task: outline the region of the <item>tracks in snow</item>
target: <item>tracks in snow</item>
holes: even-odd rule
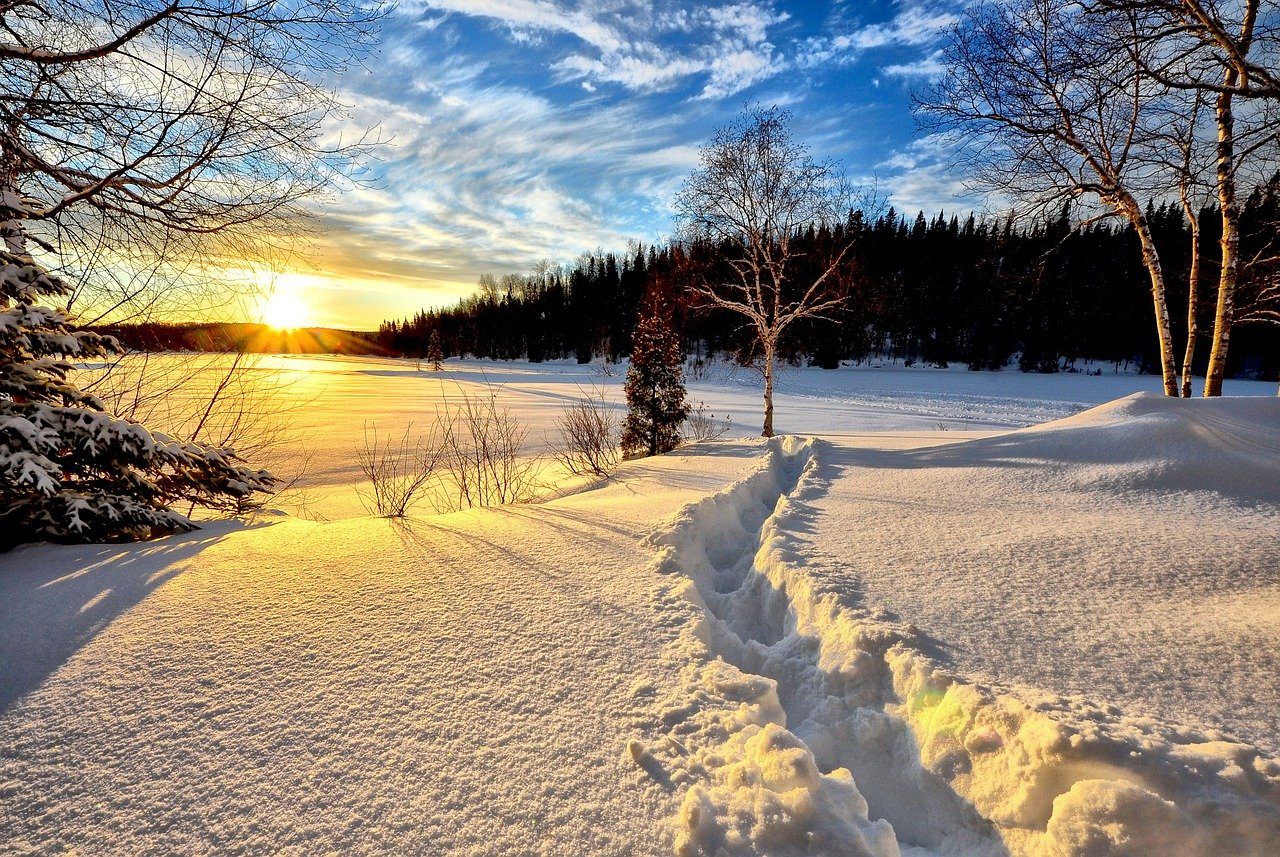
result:
[[[781,437],[768,443],[761,468],[743,481],[683,509],[672,524],[650,537],[664,581],[656,593],[659,609],[682,632],[667,653],[682,676],[681,688],[650,706],[661,740],[647,748],[633,742],[632,753],[645,769],[685,792],[676,825],[676,851],[683,855],[809,854],[912,855],[1096,854],[1267,855],[1280,839],[1280,767],[1251,748],[1163,732],[1147,718],[1100,720],[1085,728],[1062,725],[1047,704],[1030,704],[959,679],[932,663],[914,629],[867,612],[848,595],[849,574],[822,567],[803,538],[826,486],[818,441]]]
[[[690,854],[786,852],[809,853],[816,842],[841,853],[898,854],[897,840],[935,852],[1004,854],[994,830],[936,774],[924,768],[909,724],[884,710],[894,696],[892,673],[884,653],[903,637],[882,627],[857,639],[824,640],[822,618],[814,616],[813,582],[805,576],[806,556],[794,533],[803,532],[813,513],[804,498],[823,489],[816,441],[784,438],[770,442],[762,468],[743,481],[686,509],[670,528],[650,538],[660,550],[659,569],[675,579],[660,590],[660,603],[675,611],[684,600],[689,624],[673,655],[689,663],[683,698],[664,701],[658,717],[671,737],[667,762],[691,783],[679,824],[677,848]]]

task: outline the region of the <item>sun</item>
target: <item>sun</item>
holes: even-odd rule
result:
[[[309,309],[296,290],[277,287],[262,305],[262,314],[263,322],[273,328],[281,330],[290,330],[306,327],[309,322]]]

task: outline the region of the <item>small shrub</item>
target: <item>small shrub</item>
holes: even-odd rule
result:
[[[621,418],[608,404],[602,390],[596,390],[580,398],[562,414],[558,426],[560,443],[556,458],[574,475],[590,474],[606,476],[618,465]]]
[[[370,494],[360,493],[360,498],[367,511],[378,516],[398,518],[405,516],[413,505],[422,498],[424,491],[436,468],[441,452],[437,436],[412,437],[412,423],[399,439],[379,436],[376,426],[365,425],[363,446],[357,451],[357,459],[361,470],[372,486]]]
[[[691,410],[684,423],[683,435],[686,441],[697,442],[714,440],[724,436],[731,428],[731,418],[726,416],[723,420],[717,418],[709,409],[705,402],[699,402],[698,406]]]
[[[506,408],[498,406],[496,390],[491,388],[486,395],[475,396],[464,393],[456,400],[447,400],[439,409],[441,431],[438,462],[447,478],[433,501],[437,511],[444,512],[482,506],[531,502],[543,485],[538,480],[541,462],[535,457],[522,454],[529,430]]]

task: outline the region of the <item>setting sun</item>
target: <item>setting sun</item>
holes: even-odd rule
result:
[[[296,290],[277,288],[267,298],[262,306],[262,322],[274,328],[284,330],[291,330],[307,326],[309,322],[309,308]]]

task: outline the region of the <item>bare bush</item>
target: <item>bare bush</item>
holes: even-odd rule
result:
[[[699,402],[696,408],[691,410],[685,421],[683,435],[687,442],[698,442],[714,440],[723,436],[730,431],[732,423],[731,418],[727,416],[722,420],[716,417],[709,409],[705,402]]]
[[[485,395],[462,394],[457,399],[447,400],[439,409],[439,464],[446,478],[433,499],[437,512],[446,512],[481,506],[531,502],[542,486],[539,481],[540,462],[537,457],[521,454],[529,431],[508,409],[498,404],[496,389],[490,388]]]
[[[703,356],[696,356],[686,360],[684,367],[684,374],[687,380],[694,382],[706,380],[710,373],[711,363],[711,359]]]
[[[606,401],[603,391],[597,389],[579,399],[562,414],[559,423],[559,448],[555,457],[574,475],[590,474],[605,477],[617,466],[620,453],[618,444],[621,430],[621,417]]]
[[[438,434],[434,433],[426,438],[412,435],[412,422],[399,438],[379,436],[376,426],[365,425],[363,446],[358,450],[357,457],[361,470],[372,486],[370,493],[358,492],[362,503],[369,512],[378,516],[399,518],[404,517],[415,503],[423,498],[424,492],[435,471],[441,452]]]

